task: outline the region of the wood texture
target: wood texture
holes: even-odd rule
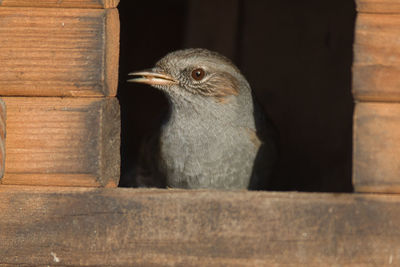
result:
[[[4,176],[5,166],[5,161],[6,153],[5,149],[6,127],[6,106],[3,100],[1,98],[0,101],[0,179]]]
[[[397,0],[356,0],[357,11],[359,12],[370,13],[400,13],[400,2]]]
[[[3,97],[7,107],[7,116],[6,165],[5,174],[1,182],[5,184],[34,185],[83,186],[109,186],[114,187],[118,185],[120,164],[119,148],[120,138],[120,122],[118,101],[114,98],[23,98]]]
[[[20,265],[103,266],[373,266],[400,265],[399,249],[400,196],[349,194],[330,194],[208,191],[160,190],[52,188],[35,188],[0,186],[0,209],[2,213],[0,224],[0,264]]]
[[[353,77],[353,93],[355,98],[359,100],[376,101],[400,101],[400,48],[398,35],[400,35],[400,15],[366,14],[358,14],[356,24],[354,50]]]
[[[119,55],[119,39],[120,27],[119,14],[117,9],[110,9],[105,17],[105,25],[104,30],[105,36],[109,38],[104,42],[104,86],[103,93],[108,96],[115,96],[117,92],[118,84]]]
[[[400,104],[396,103],[357,103],[354,118],[354,134],[353,165],[353,182],[355,191],[362,192],[377,192],[400,193],[400,129]]]
[[[0,63],[0,95],[21,96],[115,96],[117,87],[119,39],[119,26],[118,11],[114,9],[75,9],[67,8],[63,9],[51,8],[5,8],[0,8]]]
[[[32,0],[0,0],[0,6],[26,7],[46,7],[69,8],[113,8],[117,6],[120,0],[38,0],[40,1]]]

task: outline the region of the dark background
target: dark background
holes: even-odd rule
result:
[[[187,47],[201,47],[217,51],[232,59],[247,78],[260,101],[280,132],[281,157],[276,176],[270,190],[286,190],[344,192],[352,191],[351,180],[352,124],[353,101],[351,95],[351,75],[352,49],[355,13],[355,4],[349,0],[191,0],[140,1],[121,0],[119,7],[121,26],[120,77],[118,96],[121,107],[122,126],[121,167],[122,176],[120,186],[130,185],[127,174],[135,162],[140,140],[159,124],[161,116],[168,110],[167,102],[162,94],[149,86],[126,83],[127,73],[151,67],[159,59],[169,52]]]

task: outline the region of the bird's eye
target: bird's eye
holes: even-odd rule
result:
[[[205,75],[205,71],[203,69],[199,68],[197,68],[192,71],[191,75],[194,80],[199,81],[203,79]]]

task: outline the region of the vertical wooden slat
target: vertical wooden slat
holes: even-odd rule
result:
[[[353,182],[355,191],[360,192],[400,193],[400,78],[400,2],[391,0],[356,0],[358,12],[355,31],[353,73],[353,95],[356,101],[356,107],[354,115],[353,160]]]
[[[5,149],[6,147],[6,106],[3,100],[1,98],[0,101],[0,180],[4,175],[5,169],[5,165],[6,151]]]
[[[119,44],[120,26],[118,10],[114,8],[115,9],[109,9],[105,17],[104,27],[105,27],[104,34],[107,38],[104,44],[104,81],[104,88],[103,93],[107,96],[115,96],[117,91],[118,83]]]

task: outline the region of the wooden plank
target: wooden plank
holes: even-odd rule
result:
[[[5,156],[6,158],[5,149],[6,127],[6,106],[3,100],[1,98],[0,101],[0,179],[4,176],[5,166]]]
[[[114,9],[109,9],[35,8],[5,8],[0,8],[0,63],[0,95],[21,96],[115,96],[117,87],[119,41],[119,26],[118,11]]]
[[[0,6],[26,7],[46,7],[69,8],[114,8],[118,6],[119,0],[60,0],[42,0],[38,1],[26,0],[0,0]]]
[[[117,9],[109,9],[105,18],[105,29],[104,27],[105,36],[109,38],[104,42],[104,91],[103,93],[108,96],[115,96],[117,92],[118,84],[119,55],[119,41],[120,27],[119,14]]]
[[[357,11],[359,12],[368,13],[400,13],[400,2],[397,0],[356,0]]]
[[[383,195],[250,192],[165,190],[58,188],[35,188],[0,186],[0,209],[2,213],[0,224],[0,264],[20,265],[105,266],[337,266],[396,266],[400,264],[399,250],[400,196]]]
[[[354,118],[354,138],[353,161],[353,182],[355,191],[362,192],[377,192],[400,193],[400,178],[399,180],[400,169],[400,104],[396,103],[357,103]]]
[[[7,118],[6,163],[5,174],[1,182],[5,184],[74,186],[118,186],[120,162],[119,156],[120,130],[119,106],[116,98],[45,98],[3,97],[7,107]]]
[[[400,47],[399,43],[400,29],[400,15],[364,14],[359,14],[356,23],[354,50],[353,75],[353,94],[355,98],[359,100],[376,101],[400,101]]]

